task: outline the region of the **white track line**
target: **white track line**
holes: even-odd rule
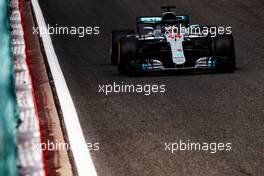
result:
[[[88,149],[86,143],[85,139],[83,135],[79,120],[68,88],[61,69],[49,34],[41,34],[41,36],[48,62],[54,81],[55,86],[60,104],[62,111],[65,124],[70,144],[77,170],[79,176],[97,176],[97,174]],[[43,29],[47,29],[46,25],[41,9],[39,5],[38,0],[32,0],[32,4],[35,14],[37,22],[39,28]]]

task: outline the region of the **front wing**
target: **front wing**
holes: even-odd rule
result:
[[[225,57],[203,57],[196,60],[195,64],[191,65],[187,65],[183,64],[179,65],[173,64],[169,65],[169,66],[164,64],[161,60],[152,59],[142,60],[136,60],[130,61],[128,69],[133,72],[151,72],[170,71],[190,70],[215,70],[223,68],[227,63],[227,58]]]

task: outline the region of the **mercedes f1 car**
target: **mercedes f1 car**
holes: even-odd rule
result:
[[[233,35],[229,34],[219,34],[215,36],[208,34],[197,32],[205,26],[194,24],[190,24],[188,15],[178,15],[170,9],[176,8],[173,6],[161,7],[164,11],[162,16],[157,16],[139,17],[136,19],[137,23],[137,28],[136,32],[132,30],[112,30],[111,62],[113,64],[118,65],[118,69],[121,74],[130,74],[161,71],[188,70],[216,70],[226,72],[234,71],[235,65],[235,56]],[[191,28],[196,30],[186,30]]]

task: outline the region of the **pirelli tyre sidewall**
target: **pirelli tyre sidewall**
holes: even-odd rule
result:
[[[132,60],[136,60],[137,56],[137,43],[138,41],[136,37],[123,37],[125,38],[121,38],[118,45],[118,69],[121,74],[132,74],[135,70],[131,67],[130,63]]]
[[[126,36],[129,35],[135,34],[136,33],[132,30],[113,30],[111,36],[111,54],[110,52],[111,58],[111,64],[116,65],[118,62],[118,45],[121,38]]]
[[[235,68],[236,62],[235,53],[234,40],[232,35],[231,34],[229,35],[225,34],[223,35],[219,35],[214,38],[213,39],[214,51],[214,55],[217,57],[221,58],[221,62],[219,66],[219,69],[226,72],[232,72]]]

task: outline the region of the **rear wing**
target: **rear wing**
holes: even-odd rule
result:
[[[187,15],[180,15],[176,16],[176,19],[172,20],[163,20],[162,17],[158,16],[141,16],[136,18],[137,27],[137,31],[140,35],[141,32],[140,31],[140,25],[144,25],[146,24],[153,25],[166,23],[168,22],[173,24],[176,23],[183,23],[188,24],[189,22],[189,16]]]
[[[156,16],[140,16],[142,17],[137,17],[136,21],[138,25],[139,24],[153,24],[162,22],[162,17]],[[176,16],[176,21],[179,22],[189,22],[189,16],[187,15],[178,15],[180,16]]]
[[[138,25],[139,24],[153,24],[158,23],[162,21],[162,18],[157,16],[140,16],[142,17],[137,17],[136,21]]]

